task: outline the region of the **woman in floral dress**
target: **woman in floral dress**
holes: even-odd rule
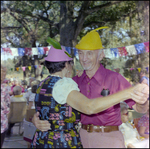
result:
[[[6,67],[4,67],[1,63],[1,147],[2,147],[6,133],[8,126],[8,120],[7,116],[10,110],[10,97],[9,93],[10,91],[7,86],[7,84],[3,83],[4,79],[5,79],[7,70]]]

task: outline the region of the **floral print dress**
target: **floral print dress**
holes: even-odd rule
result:
[[[140,127],[146,127],[145,132],[145,134],[149,134],[149,116],[145,115],[143,115],[138,122],[138,127],[142,126]]]
[[[60,104],[53,98],[52,93],[53,88],[55,83],[62,78],[55,76],[49,76],[39,84],[38,87],[35,98],[35,105],[36,111],[40,111],[40,119],[43,120],[48,120],[51,124],[51,130],[50,130],[43,132],[37,129],[34,136],[31,144],[31,148],[82,148],[82,146],[79,133],[76,128],[78,121],[79,123],[80,117],[80,113],[71,107],[66,103],[64,104]]]
[[[4,84],[1,84],[1,133],[5,133],[3,132],[6,131],[8,127],[8,121],[7,114],[9,113],[10,109],[10,98],[9,91],[10,91],[6,84],[2,83]]]

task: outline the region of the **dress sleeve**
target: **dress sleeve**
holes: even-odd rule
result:
[[[35,97],[35,95],[37,94],[33,93],[29,96],[29,101],[34,101]]]
[[[77,83],[70,78],[63,77],[65,78],[61,79],[55,83],[54,87],[53,88],[52,94],[55,100],[60,104],[65,104],[68,96],[71,91],[74,90],[80,91],[78,87]]]

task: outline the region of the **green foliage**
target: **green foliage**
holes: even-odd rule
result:
[[[49,37],[48,37],[46,41],[50,44],[55,48],[58,49],[62,49],[60,43],[53,39]]]

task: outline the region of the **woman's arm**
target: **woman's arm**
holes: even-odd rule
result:
[[[28,109],[32,109],[31,108],[33,105],[33,101],[29,101]]]
[[[149,138],[149,134],[145,134],[146,127],[140,126],[138,130],[139,130],[140,137],[141,136],[147,138]]]
[[[144,84],[139,84],[137,85],[124,90],[108,96],[96,98],[94,99],[90,99],[85,96],[79,92],[75,90],[71,91],[68,96],[67,99],[67,103],[72,107],[77,110],[81,112],[89,115],[98,113],[107,109],[114,105],[115,105],[121,102],[122,101],[132,98],[133,100],[139,104],[142,104],[146,102],[147,100],[148,95],[147,90],[148,86]]]

